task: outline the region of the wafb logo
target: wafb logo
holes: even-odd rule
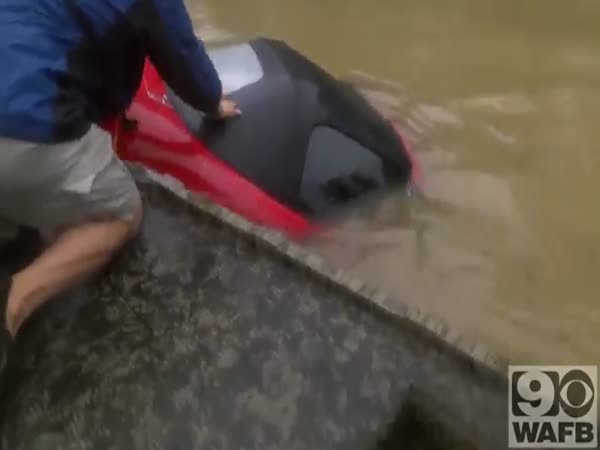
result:
[[[509,366],[509,448],[596,448],[598,431],[597,366]]]

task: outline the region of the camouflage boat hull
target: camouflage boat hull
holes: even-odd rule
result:
[[[287,449],[389,449],[402,447],[423,448],[506,448],[506,400],[504,379],[496,372],[502,366],[456,340],[446,328],[414,311],[406,310],[404,316],[387,312],[385,298],[338,272],[329,271],[321,261],[275,235],[257,229],[226,212],[156,183],[138,169],[137,174],[145,201],[146,213],[142,232],[102,278],[55,301],[31,320],[19,344],[22,360],[2,406],[2,448],[11,450],[64,449]]]

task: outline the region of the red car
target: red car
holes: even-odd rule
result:
[[[152,170],[178,178],[189,190],[199,193],[256,223],[282,231],[293,237],[303,237],[317,229],[325,218],[371,193],[393,186],[408,186],[418,175],[418,168],[406,144],[392,123],[387,122],[352,86],[334,78],[283,42],[260,38],[248,42],[211,50],[210,55],[221,78],[225,93],[239,103],[243,117],[224,122],[205,120],[202,113],[189,106],[168,87],[151,64],[147,61],[141,85],[124,119],[105,125],[114,137],[116,150],[122,159],[141,163]]]

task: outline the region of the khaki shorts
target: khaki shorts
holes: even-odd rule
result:
[[[141,205],[139,193],[132,177],[127,168],[114,153],[110,135],[99,127],[93,126],[86,135],[75,141],[50,145],[0,138],[0,222],[23,225],[49,232],[62,228],[97,220],[116,220],[133,221],[139,213]]]

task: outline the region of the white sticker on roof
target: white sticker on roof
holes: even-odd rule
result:
[[[263,71],[261,65],[255,52],[249,44],[245,43],[236,45],[212,49],[208,51],[209,56],[213,63],[221,79],[224,93],[228,94],[258,81],[263,77]]]

